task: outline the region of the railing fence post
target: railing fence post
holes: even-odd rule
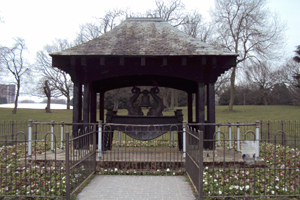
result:
[[[54,122],[52,119],[51,124],[51,152],[54,152],[54,134],[53,136],[54,132]]]
[[[101,159],[102,147],[102,120],[99,120],[98,127],[98,154],[99,160]]]
[[[93,137],[93,152],[94,154],[93,158],[94,162],[94,167],[93,165],[94,169],[94,174],[96,171],[96,140],[97,134],[96,125],[95,123],[93,130],[94,130]]]
[[[199,189],[198,194],[199,195],[199,199],[203,199],[203,141],[204,143],[203,138],[203,131],[199,131],[198,129],[199,137],[199,187],[198,185]]]
[[[63,143],[64,129],[64,123],[62,120],[61,125],[61,149],[64,149]]]
[[[12,142],[14,139],[14,121],[12,121]]]
[[[176,132],[172,131],[172,147],[176,146],[175,145],[175,133]]]
[[[260,126],[259,125],[259,121],[256,121],[256,158],[259,158],[259,130]]]
[[[268,119],[267,123],[267,127],[268,135],[268,142],[270,142],[270,124]]]
[[[263,121],[261,119],[260,124],[260,135],[261,141],[263,138],[263,130],[262,129],[263,125]]]
[[[237,151],[240,152],[240,129],[239,122],[237,122]]]
[[[69,161],[69,133],[68,131],[65,135],[66,139],[64,140],[66,141],[65,150],[66,150],[65,157],[66,175],[66,199],[69,200],[70,200],[70,176],[69,178],[70,174]]]
[[[280,134],[282,135],[281,138],[281,144],[284,145],[285,144],[284,141],[284,134]],[[284,125],[283,121],[281,121],[281,127],[282,133],[284,130],[283,129]]]
[[[118,131],[118,145],[120,148],[121,144],[121,131]]]
[[[186,123],[187,122],[183,121],[183,160],[185,160],[186,156]]]
[[[233,149],[232,148],[231,139],[231,123],[228,123],[228,127],[229,139],[228,137],[229,143],[229,150]]]
[[[32,125],[33,121],[31,120],[29,120],[28,127],[28,157],[30,157],[31,159],[32,155]]]
[[[218,140],[218,146],[222,146],[220,144],[220,125],[216,126],[219,128],[217,128],[218,134],[217,136]]]

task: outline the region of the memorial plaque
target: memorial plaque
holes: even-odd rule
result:
[[[255,160],[256,147],[255,142],[256,141],[243,141],[242,144],[242,156],[243,160]]]

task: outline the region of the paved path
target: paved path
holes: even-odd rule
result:
[[[89,183],[77,197],[78,200],[98,200],[102,199],[109,200],[194,200],[195,198],[192,192],[190,185],[185,180],[185,176],[129,176],[121,175],[123,176],[111,175],[98,175]]]

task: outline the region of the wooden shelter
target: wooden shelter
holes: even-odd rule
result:
[[[214,85],[218,77],[227,70],[236,66],[236,54],[224,49],[220,49],[204,43],[198,39],[190,37],[163,20],[158,18],[128,18],[109,32],[104,34],[97,38],[80,45],[58,52],[51,54],[52,58],[52,66],[69,73],[74,83],[73,110],[73,122],[96,122],[96,99],[97,93],[100,94],[100,120],[104,120],[104,95],[106,91],[118,88],[133,86],[152,86],[154,83],[161,87],[167,87],[182,90],[186,92],[188,97],[188,123],[215,123],[215,94]],[[215,126],[205,129],[205,138],[212,138],[215,131]],[[196,94],[196,105],[194,110],[192,103],[193,94]],[[205,114],[205,96],[207,99],[207,111]],[[82,104],[82,94],[83,92],[84,104]],[[210,144],[205,148],[213,148]],[[196,117],[193,120],[193,111]],[[204,129],[200,126],[196,128]]]

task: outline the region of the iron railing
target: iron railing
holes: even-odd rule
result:
[[[233,137],[230,139],[222,132],[215,131],[214,139],[209,140],[205,139],[201,140],[202,136],[202,132],[198,132],[191,129],[187,128],[187,152],[186,171],[192,181],[196,187],[200,199],[211,198],[215,199],[224,198],[243,198],[274,197],[282,198],[285,197],[300,197],[300,186],[299,182],[300,176],[300,150],[286,145],[282,145],[282,140],[284,144],[289,143],[296,147],[299,146],[299,140],[296,133],[291,140],[291,135],[287,138],[285,132],[280,130],[271,135],[271,139],[261,139],[256,136],[256,132],[249,130],[242,134],[239,140]],[[214,150],[207,150],[203,149],[203,142],[215,142],[216,145]],[[223,136],[219,144],[215,139],[219,133]],[[256,149],[259,141],[259,152],[258,157]],[[232,144],[230,149],[230,143]]]
[[[14,134],[14,136],[8,135],[4,135],[0,140],[2,146],[0,149],[0,197],[4,197],[23,198],[27,197],[34,198],[55,198],[70,199],[70,195],[72,195],[88,177],[95,172],[96,164],[96,125],[90,128],[90,124],[86,124],[87,129],[81,130],[78,134],[79,136],[73,137],[73,134],[65,133],[63,138],[57,137],[54,133],[54,123],[39,123],[30,121],[27,125],[28,132],[20,131]],[[42,127],[50,125],[50,130],[43,133],[43,138],[40,131],[36,138],[33,130],[40,130],[33,127],[41,125]],[[60,129],[62,124],[56,124]]]
[[[97,136],[103,141],[98,141],[98,155],[99,165],[97,165],[97,171],[106,174],[114,173],[117,174],[136,172],[184,172],[183,147],[179,145],[182,144],[182,124],[162,125],[142,125],[108,124],[103,124],[102,129],[98,132],[103,135]],[[139,140],[127,135],[142,134],[145,140]],[[152,139],[154,132],[158,136]],[[103,146],[99,145],[101,142]]]
[[[170,125],[168,130],[162,129],[162,125],[149,126],[139,125],[105,124],[98,123],[86,124],[29,122],[25,125],[16,126],[16,123],[5,123],[5,127],[0,125],[0,170],[0,196],[17,197],[28,197],[35,198],[39,197],[64,198],[69,199],[70,195],[75,193],[85,180],[97,171],[103,174],[122,174],[138,172],[169,172],[177,174],[186,171],[196,188],[200,198],[224,198],[287,197],[300,197],[299,183],[300,175],[300,156],[298,127],[294,125],[288,125],[282,122],[279,130],[271,129],[272,123],[268,124],[270,132],[266,132],[264,122],[248,124],[244,123],[226,124],[210,124]],[[203,139],[203,133],[190,128],[190,126],[215,126],[214,140]],[[159,136],[150,140],[141,141],[128,136],[130,131],[144,134],[145,138],[150,137],[155,130]],[[214,142],[214,150],[206,150],[202,147],[205,142]],[[73,124],[80,128],[79,132],[73,133]],[[24,131],[15,131],[20,126]],[[183,141],[182,145],[178,144]]]

